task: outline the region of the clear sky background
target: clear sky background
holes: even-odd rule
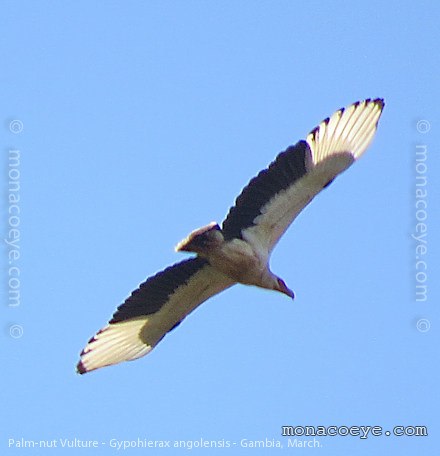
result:
[[[3,239],[9,237],[9,150],[20,150],[20,163],[12,175],[20,181],[19,239],[15,243],[20,259],[9,259],[12,246],[2,243],[1,454],[72,454],[75,449],[8,449],[9,440],[91,439],[99,441],[99,448],[77,452],[94,455],[114,454],[110,440],[223,440],[232,442],[230,449],[192,450],[202,454],[285,454],[298,452],[280,434],[282,425],[312,425],[381,426],[391,432],[396,425],[428,426],[429,437],[320,437],[320,448],[303,449],[304,454],[339,455],[343,454],[434,455],[439,446],[439,181],[439,2],[207,1],[57,2],[1,1],[2,221]],[[271,267],[296,293],[295,302],[278,293],[238,285],[202,305],[145,358],[80,376],[74,372],[78,357],[87,340],[107,322],[118,305],[147,277],[182,258],[172,248],[192,230],[213,220],[221,221],[243,186],[281,151],[298,140],[338,108],[368,97],[384,97],[386,104],[376,137],[366,155],[312,202],[285,235],[272,256]],[[241,439],[265,440],[280,439],[285,449],[247,449],[240,446]],[[416,175],[427,175],[425,205],[416,216]],[[188,450],[129,449],[122,454],[186,454]],[[415,241],[417,217],[426,217],[427,236]],[[415,283],[426,279],[426,301],[416,302]],[[10,285],[20,287],[20,306],[10,306]],[[416,169],[417,145],[426,151],[426,160]],[[416,278],[416,261],[423,261],[423,273]],[[11,283],[10,268],[21,274]],[[427,253],[415,251],[427,240]]]

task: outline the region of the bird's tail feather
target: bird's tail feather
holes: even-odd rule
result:
[[[205,226],[191,232],[189,236],[177,244],[175,248],[176,251],[194,252],[200,254],[208,252],[223,242],[223,235],[221,234],[221,230],[219,226],[216,222],[212,222],[206,226]]]

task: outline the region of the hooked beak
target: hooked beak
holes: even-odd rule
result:
[[[278,278],[278,284],[279,286],[278,291],[279,291],[293,299],[295,298],[294,292],[290,289],[287,286],[283,280]]]
[[[290,297],[292,299],[296,298],[295,297],[295,295],[293,291],[286,287],[284,291],[283,289],[283,293]]]

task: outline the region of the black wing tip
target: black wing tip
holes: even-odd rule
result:
[[[82,375],[90,371],[90,370],[87,369],[84,364],[82,358],[86,353],[86,349],[83,349],[80,354],[80,359],[76,367],[76,373],[80,375]],[[100,330],[100,331],[88,341],[87,346],[96,340],[96,335],[103,331]]]
[[[385,102],[383,98],[376,98],[374,99],[366,99],[365,102],[367,104],[372,104],[378,107],[380,113],[378,118],[376,122],[376,128],[385,105]]]
[[[373,101],[373,103],[380,105],[381,107],[385,106],[385,103],[384,98],[375,98]]]
[[[375,105],[380,109],[378,110],[382,111],[385,105],[385,102],[383,98],[376,98],[374,99],[367,99],[366,98],[365,103],[368,104],[370,103]]]
[[[88,372],[84,365],[82,361],[79,361],[76,367],[76,370],[77,374],[82,375]]]
[[[342,107],[338,110],[342,115],[347,108],[351,106],[358,107],[360,104],[365,103],[366,105],[369,104],[377,105],[382,111],[385,105],[385,102],[383,98],[373,98],[375,99],[369,98],[365,98],[367,99],[357,101],[348,106],[344,107]],[[324,122],[325,122],[329,119],[325,119]],[[316,128],[315,129],[311,131],[313,132]]]
[[[357,106],[362,103],[369,104],[376,104],[383,107],[385,104],[384,100],[385,99],[377,97],[379,98],[367,98],[363,100],[360,100],[352,104],[355,106]]]
[[[314,136],[312,137],[315,138],[317,133],[320,128],[320,125],[317,126],[312,130],[311,131],[309,134],[310,135]],[[340,111],[342,111],[341,109]]]
[[[376,99],[369,98],[365,98],[367,99],[357,101],[348,106],[340,108],[336,113],[340,113],[341,117],[346,110],[347,109],[352,106],[356,108],[363,103],[366,105],[371,104],[376,105],[381,113],[385,105],[385,102],[383,98],[374,98]],[[324,122],[327,126],[331,118],[327,117],[327,118],[323,120],[320,124],[310,131],[309,135],[311,135],[315,140],[317,134],[321,127]]]
[[[79,375],[84,375],[84,374],[92,372],[100,368],[109,366],[108,364],[91,368],[86,368],[82,360],[80,360],[77,365],[76,368],[76,373]]]

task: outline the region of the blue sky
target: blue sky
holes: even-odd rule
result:
[[[2,420],[0,446],[2,454],[56,454],[47,448],[16,449],[17,439],[57,441],[56,455],[75,450],[59,448],[61,439],[97,440],[100,445],[81,454],[107,455],[117,452],[109,443],[115,440],[230,440],[231,448],[192,450],[207,454],[285,454],[295,451],[281,435],[281,426],[382,426],[384,432],[397,425],[428,426],[428,437],[322,437],[307,453],[327,455],[353,454],[430,455],[438,448],[439,370],[439,318],[438,172],[439,167],[438,46],[438,2],[381,2],[207,1],[57,2],[3,1],[1,16],[2,196],[3,237],[2,262]],[[279,294],[238,285],[204,304],[144,358],[82,376],[75,374],[75,364],[86,341],[108,321],[116,307],[148,276],[182,258],[172,248],[193,229],[215,220],[221,221],[243,186],[281,151],[301,138],[338,108],[367,97],[384,97],[386,104],[376,138],[366,155],[313,201],[285,235],[272,256],[271,267],[297,294],[294,302]],[[280,439],[284,449],[251,449],[240,446],[243,439],[261,440]],[[17,218],[10,219],[11,177],[20,184]],[[426,300],[416,301],[416,282],[427,284]],[[20,289],[20,305],[10,305],[11,286]],[[185,449],[160,449],[153,454],[187,454]],[[19,150],[19,163],[11,167],[11,151]],[[144,454],[146,449],[132,448],[121,453]],[[416,182],[423,182],[423,194],[416,198]],[[11,224],[17,224],[15,241],[10,238]]]

